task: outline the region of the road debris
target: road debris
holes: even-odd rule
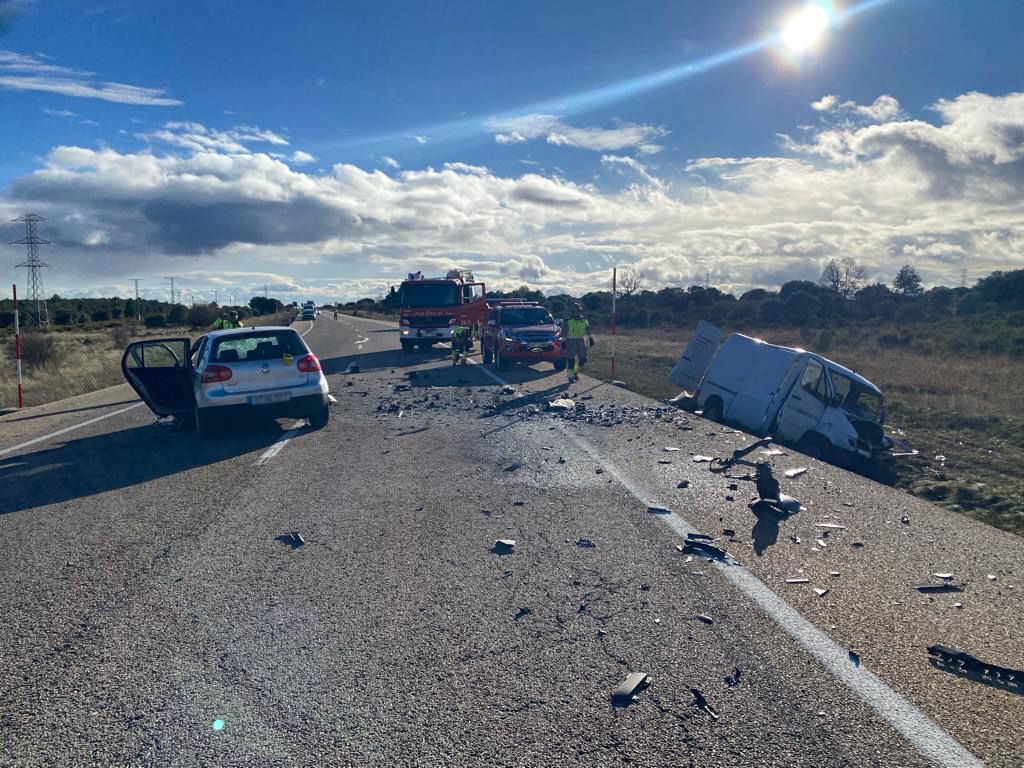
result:
[[[532,609],[528,607],[521,607],[518,611],[514,617],[514,621],[518,621],[528,615],[532,613]]]
[[[841,575],[839,571],[830,571],[829,575],[833,577],[838,577]]]
[[[511,395],[516,394],[517,390],[513,386],[509,385],[504,385],[501,390],[502,394]]]
[[[633,672],[628,674],[626,678],[615,691],[611,695],[612,702],[614,706],[623,707],[627,706],[635,700],[636,696],[644,690],[650,685],[651,681],[648,674],[643,672]]]
[[[931,574],[935,577],[946,581],[951,580],[955,575],[951,573],[937,573],[939,572]]]
[[[687,539],[692,540],[696,540],[713,541],[714,537],[710,535],[702,533],[696,532],[688,532],[686,535]]]
[[[690,480],[682,480],[676,485],[677,489],[684,489],[688,488],[690,484]]]
[[[816,539],[816,543],[819,547],[823,549],[827,549],[827,546],[823,539],[818,538],[820,539]]]
[[[787,584],[800,584],[809,583],[810,580],[807,578],[790,578],[785,580]]]
[[[755,482],[759,499],[767,501],[780,499],[780,487],[777,479],[773,476],[771,467],[767,464],[759,462],[756,466],[756,473]]]
[[[292,548],[293,550],[303,546],[306,542],[299,532],[290,532],[276,537],[275,540]]]
[[[709,625],[714,624],[714,619],[708,615],[704,614],[699,614],[695,617],[704,623]]]
[[[516,544],[516,541],[512,539],[497,539],[494,543],[492,550],[495,554],[502,555],[511,554]]]
[[[740,668],[734,667],[732,675],[724,678],[724,681],[727,686],[731,688],[739,685],[742,672]]]
[[[844,530],[847,528],[843,525],[834,523],[823,522],[815,523],[816,527],[834,530]]]
[[[995,581],[996,579],[996,575],[992,574],[987,574],[987,579],[991,581]]]
[[[814,588],[814,592],[816,593],[819,598],[825,596],[830,590],[826,588]]]
[[[625,382],[620,380],[612,380],[610,383],[611,385],[624,388],[627,386]]]
[[[707,456],[701,455],[694,455],[691,460],[697,463],[710,462],[714,461],[714,457]]]
[[[683,552],[696,554],[714,559],[725,560],[727,556],[726,551],[707,542],[693,539],[688,539],[684,546]]]
[[[856,667],[860,667],[861,661],[859,654],[853,650],[848,650],[848,657],[852,664]]]
[[[709,705],[706,699],[700,690],[696,688],[691,688],[690,690],[694,697],[696,707],[704,711],[711,716],[714,720],[718,720],[719,716],[715,710]]]
[[[734,529],[727,528],[723,529],[723,535],[724,535],[731,538],[736,536],[736,532]]]
[[[760,451],[761,454],[767,456],[781,456],[786,454],[783,451],[776,447],[773,447],[769,449],[765,449]]]
[[[574,410],[576,408],[575,403],[573,400],[566,398],[559,398],[548,403],[545,410],[554,411],[566,412]]]
[[[359,373],[360,371],[360,367],[354,363],[350,363],[345,370],[344,373],[348,374]]]
[[[662,450],[665,452],[677,452],[681,451],[681,449],[677,447],[673,447],[669,446],[670,447],[666,447]]]
[[[659,460],[657,463],[661,465],[669,465],[673,463],[671,460]]]
[[[797,468],[787,469],[784,474],[788,478],[794,478],[799,476],[807,472],[807,467],[798,467]]]
[[[576,542],[576,546],[583,548],[595,548],[596,544],[592,540],[585,538],[579,538]]]
[[[669,515],[673,514],[672,510],[662,506],[652,504],[647,507],[648,513],[654,514]]]
[[[502,470],[507,473],[511,473],[516,471],[524,466],[519,463],[514,463]]]

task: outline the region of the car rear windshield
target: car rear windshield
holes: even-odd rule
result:
[[[280,358],[286,355],[299,356],[307,353],[307,349],[299,336],[294,331],[282,330],[283,331],[255,332],[229,336],[215,340],[213,352],[211,358],[212,362],[220,363],[238,361],[268,360]]]
[[[502,310],[501,317],[502,325],[508,326],[537,325],[552,324],[553,321],[548,311],[540,307],[534,307],[532,308],[506,308]]]

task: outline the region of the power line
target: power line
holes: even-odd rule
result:
[[[25,238],[11,242],[12,245],[27,245],[27,260],[15,268],[26,268],[28,287],[26,307],[26,325],[44,327],[50,326],[43,285],[41,270],[50,266],[40,261],[37,246],[53,244],[38,237],[37,224],[46,219],[33,213],[29,213],[12,221],[17,222],[24,222],[26,226],[26,234]]]
[[[136,319],[141,321],[141,309],[139,295],[139,285],[140,279],[138,278],[129,279],[134,283],[135,293],[135,297]]]
[[[175,294],[174,283],[175,279],[173,276],[169,276],[164,279],[168,279],[170,282],[170,304],[174,305],[175,301]]]

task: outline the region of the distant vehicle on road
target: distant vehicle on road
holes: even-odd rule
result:
[[[883,432],[885,413],[883,396],[879,388],[864,377],[828,359],[811,352],[771,344],[735,332],[719,346],[723,332],[702,320],[668,378],[693,396],[689,403],[707,418],[742,428],[758,435],[773,435],[807,455],[840,464],[871,464],[892,454],[893,442]]]
[[[407,279],[402,282],[398,292],[400,309],[400,336],[403,352],[412,353],[416,347],[428,349],[436,343],[448,340],[450,336],[450,322],[454,317],[458,324],[467,326],[471,329],[473,338],[479,336],[481,326],[487,316],[488,308],[485,298],[485,284],[474,280],[472,273],[466,270],[451,270],[442,278],[425,278],[418,272],[409,274]]]
[[[318,360],[298,334],[290,328],[273,326],[209,332],[191,344],[187,338],[150,339],[130,344],[122,357],[121,368],[127,381],[154,413],[160,416],[173,416],[186,426],[193,427],[203,436],[214,434],[233,416],[243,419],[308,418],[313,428],[323,428],[329,421],[328,385]]]
[[[298,318],[303,321],[315,321],[317,314],[318,314],[316,309],[311,307],[303,307]]]
[[[563,370],[565,366],[565,353],[562,348],[562,332],[546,308],[535,302],[516,300],[490,300],[489,316],[481,332],[481,349],[484,364],[493,364],[500,370],[506,370],[511,364],[520,363],[532,364],[543,361],[551,362],[556,370]]]

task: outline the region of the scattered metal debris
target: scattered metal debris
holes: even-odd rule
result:
[[[651,504],[653,505],[648,505],[647,510],[650,513],[654,514],[669,515],[673,514],[671,509],[661,506]]]
[[[826,588],[814,588],[814,592],[816,593],[819,598],[825,596],[830,590]]]
[[[851,662],[856,667],[860,667],[861,661],[859,654],[853,650],[848,650],[848,657]]]
[[[792,578],[786,579],[786,584],[800,584],[809,583],[809,579],[800,577],[802,578]]]
[[[518,611],[514,617],[514,621],[518,621],[528,615],[532,613],[532,609],[528,607],[521,607]]]
[[[504,469],[504,472],[509,473],[515,472],[523,466],[522,464],[518,463],[513,463]]]
[[[686,536],[688,540],[694,540],[713,541],[714,537],[710,535],[702,533],[696,532],[688,532]]]
[[[719,716],[715,710],[709,705],[706,699],[700,690],[696,688],[691,688],[690,690],[694,697],[696,707],[704,711],[711,716],[714,720],[718,720]]]
[[[727,556],[726,551],[709,543],[700,540],[688,539],[685,544],[683,549],[684,553],[692,553],[714,559],[725,560]]]
[[[904,525],[909,525],[910,523],[910,517],[903,515],[900,520],[900,523]]]
[[[847,528],[845,526],[840,524],[823,522],[818,522],[820,523],[816,523],[816,527],[835,530],[844,530]]]
[[[736,532],[734,529],[727,528],[723,529],[723,535],[724,535],[728,537],[734,537],[736,536]]]
[[[293,550],[303,546],[306,542],[299,532],[290,532],[276,537],[275,540],[283,544],[290,546]]]
[[[833,577],[838,577],[841,575],[839,571],[830,571],[829,575]]]
[[[952,579],[955,575],[951,573],[933,573],[932,575],[937,578],[947,581]]]
[[[626,383],[620,380],[612,380],[610,383],[611,385],[624,388],[627,386]]]
[[[690,484],[690,480],[683,480],[678,483],[676,487],[679,489],[684,489],[688,488]]]
[[[673,447],[669,446],[663,449],[664,452],[677,452],[681,451],[681,449],[677,447]]]
[[[525,501],[519,500],[514,500],[513,502],[513,506],[520,507],[526,506],[525,505]]]
[[[710,462],[714,461],[714,457],[707,456],[701,455],[693,455],[692,460],[697,463]]]
[[[788,478],[794,478],[799,476],[807,472],[807,467],[797,467],[785,471],[784,475]]]
[[[613,705],[622,707],[627,706],[634,701],[637,695],[647,688],[651,682],[648,674],[641,672],[633,672],[628,674],[626,678],[611,695]]]
[[[827,549],[826,543],[820,538],[816,540],[816,544],[821,548],[823,549]]]
[[[517,390],[513,386],[509,385],[504,385],[501,390],[503,394],[510,395],[516,394]]]
[[[592,540],[585,538],[580,537],[576,542],[576,546],[584,548],[595,548],[596,544]]]
[[[512,539],[497,539],[494,543],[492,550],[495,554],[502,555],[511,554],[516,544],[516,541]]]
[[[347,367],[344,372],[348,374],[359,373],[360,371],[360,367],[354,363],[350,363]]]
[[[740,668],[734,667],[732,675],[724,678],[724,681],[727,686],[731,688],[739,685],[742,672]]]
[[[669,465],[673,463],[671,460],[659,460],[657,463],[661,465]]]
[[[704,614],[699,614],[695,617],[704,623],[709,625],[714,624],[714,620],[711,616]]]

